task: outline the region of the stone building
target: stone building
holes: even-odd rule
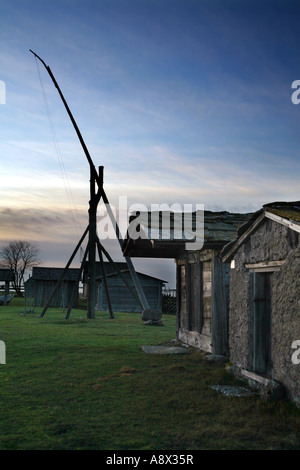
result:
[[[295,351],[296,341],[300,339],[300,246],[299,242],[300,222],[300,202],[284,203],[279,202],[265,205],[248,220],[238,231],[238,238],[226,246],[222,251],[223,262],[231,263],[230,278],[229,341],[230,359],[239,374],[258,384],[268,385],[275,382],[284,386],[289,399],[300,406],[300,365]]]

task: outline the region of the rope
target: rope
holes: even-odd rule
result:
[[[41,75],[38,63],[36,56],[35,59],[39,78],[48,118],[56,152],[62,176],[67,197],[70,206],[71,214],[76,232],[79,239],[78,225],[81,230],[81,224],[79,218],[77,210],[69,182],[68,177],[59,146],[59,145],[55,130],[53,123],[51,114],[46,95]]]

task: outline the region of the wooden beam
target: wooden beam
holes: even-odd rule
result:
[[[90,183],[90,198],[89,205],[90,205],[88,213],[89,213],[89,240],[88,263],[88,295],[87,318],[90,319],[95,319],[96,295],[96,250],[97,228],[97,208],[99,200],[95,192],[95,180],[91,170]]]
[[[107,251],[100,242],[99,237],[97,240],[98,245],[99,243],[100,248],[103,252],[106,257],[113,265],[120,277],[123,281],[126,286],[133,296],[141,306],[143,308],[140,298],[137,294],[136,289],[130,285],[126,278],[121,271],[118,266],[113,260]]]
[[[265,215],[266,217],[283,225],[299,233],[300,233],[300,225],[296,223],[291,220],[287,219],[272,213],[266,210]]]
[[[55,287],[48,299],[48,300],[40,316],[41,317],[43,317],[49,306],[52,299],[56,293],[60,286],[66,273],[74,258],[84,239],[88,232],[89,228],[89,225],[84,232],[76,247],[71,256],[68,262],[62,272],[60,278],[59,278]]]
[[[287,261],[285,260],[277,260],[275,261],[267,261],[265,262],[245,264],[245,267],[251,272],[269,272],[280,271],[281,266]]]
[[[102,252],[100,242],[97,236],[97,241],[98,253],[101,265],[102,275],[102,276],[104,283],[106,294],[109,312],[110,314],[110,318],[113,319],[115,318],[114,315],[112,307],[112,305],[109,290],[106,275],[104,265]]]
[[[178,339],[178,334],[181,324],[181,273],[181,265],[177,264],[176,265],[176,334]]]
[[[70,315],[72,308],[74,304],[76,293],[78,293],[79,284],[87,255],[88,253],[89,248],[89,244],[88,243],[82,260],[80,269],[78,273],[76,281],[69,304],[67,312],[65,319],[68,319]]]
[[[144,310],[150,309],[149,305],[143,290],[130,257],[125,255],[125,259],[133,281],[142,305]],[[123,240],[117,223],[114,215],[109,204],[109,201],[103,188],[102,190],[102,196],[103,200],[106,205],[107,211],[113,226],[115,228],[116,238],[117,238],[122,251],[124,241]]]
[[[250,227],[238,238],[234,244],[229,250],[222,258],[223,262],[225,262],[231,259],[239,248],[240,246],[262,222],[265,216],[265,213],[262,213]]]
[[[269,385],[267,384],[271,383],[271,380],[261,376],[258,374],[244,369],[241,370],[241,375],[248,379],[250,379],[260,383],[264,385]]]
[[[215,257],[213,261],[212,280],[212,312],[211,323],[212,345],[212,353],[219,355],[228,355],[228,299],[226,293],[225,279],[226,273],[226,265],[222,263],[221,259],[219,257]]]

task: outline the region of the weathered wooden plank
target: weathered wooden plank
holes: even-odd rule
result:
[[[203,315],[205,318],[210,317],[211,317],[211,297],[207,298],[203,298]]]
[[[205,272],[203,269],[202,279],[203,277],[203,282],[211,282],[212,280],[212,274],[210,270],[209,271],[205,270]]]
[[[203,282],[203,293],[207,295],[207,294],[211,294],[212,290],[212,282],[210,281],[205,281],[207,282]]]
[[[178,336],[178,332],[181,324],[181,297],[181,275],[182,269],[181,271],[181,267],[177,262],[176,267],[176,336]]]
[[[297,232],[300,232],[300,227],[298,223],[295,223],[291,220],[289,220],[277,215],[266,210],[264,216],[274,221],[278,222],[287,227]]]
[[[191,267],[186,258],[185,271],[185,278],[186,298],[186,302],[187,320],[188,330],[192,329],[191,328],[191,314],[190,316],[192,302],[191,301]]]
[[[211,339],[210,335],[206,335],[180,328],[178,334],[178,339],[179,339],[185,343],[197,348],[199,348],[207,352],[211,352]]]
[[[268,261],[256,263],[246,264],[245,265],[246,268],[258,268],[272,266],[279,266],[283,265],[286,261],[286,260],[276,260],[272,261]]]
[[[189,316],[190,314],[190,330],[194,331],[201,332],[203,321],[203,305],[202,301],[203,295],[202,269],[202,264],[198,262],[190,265],[191,273],[191,302]]]
[[[211,336],[211,318],[206,318],[204,317],[203,321],[203,325],[201,333],[205,335],[207,335]]]
[[[199,260],[202,262],[208,261],[213,259],[215,255],[215,251],[213,250],[204,250],[199,253]]]
[[[187,253],[187,262],[190,264],[196,264],[198,261],[198,253],[196,252],[189,252],[191,253]]]
[[[214,354],[227,355],[228,353],[228,293],[225,285],[226,277],[226,266],[224,265],[219,257],[215,257],[214,262],[212,296],[212,318],[211,322],[212,340],[212,349]]]
[[[253,371],[260,373],[270,373],[271,369],[271,274],[267,273],[254,273],[254,283],[253,328]]]

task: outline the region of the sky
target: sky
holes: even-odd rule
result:
[[[128,214],[133,204],[144,204],[150,211],[153,204],[203,204],[206,210],[241,212],[252,212],[269,202],[299,200],[300,158],[300,106],[292,102],[292,83],[300,78],[300,0],[0,0],[0,248],[13,240],[30,240],[39,244],[43,266],[65,266],[88,222],[89,180],[89,165],[67,113],[47,71],[28,49],[39,55],[51,69],[73,114],[96,167],[104,165],[104,187],[110,203],[118,211],[120,197],[127,198]],[[166,280],[174,287],[175,264],[173,260],[132,259],[137,270]],[[117,262],[123,260],[117,240],[103,239],[103,244]],[[74,264],[79,266],[79,253]]]

